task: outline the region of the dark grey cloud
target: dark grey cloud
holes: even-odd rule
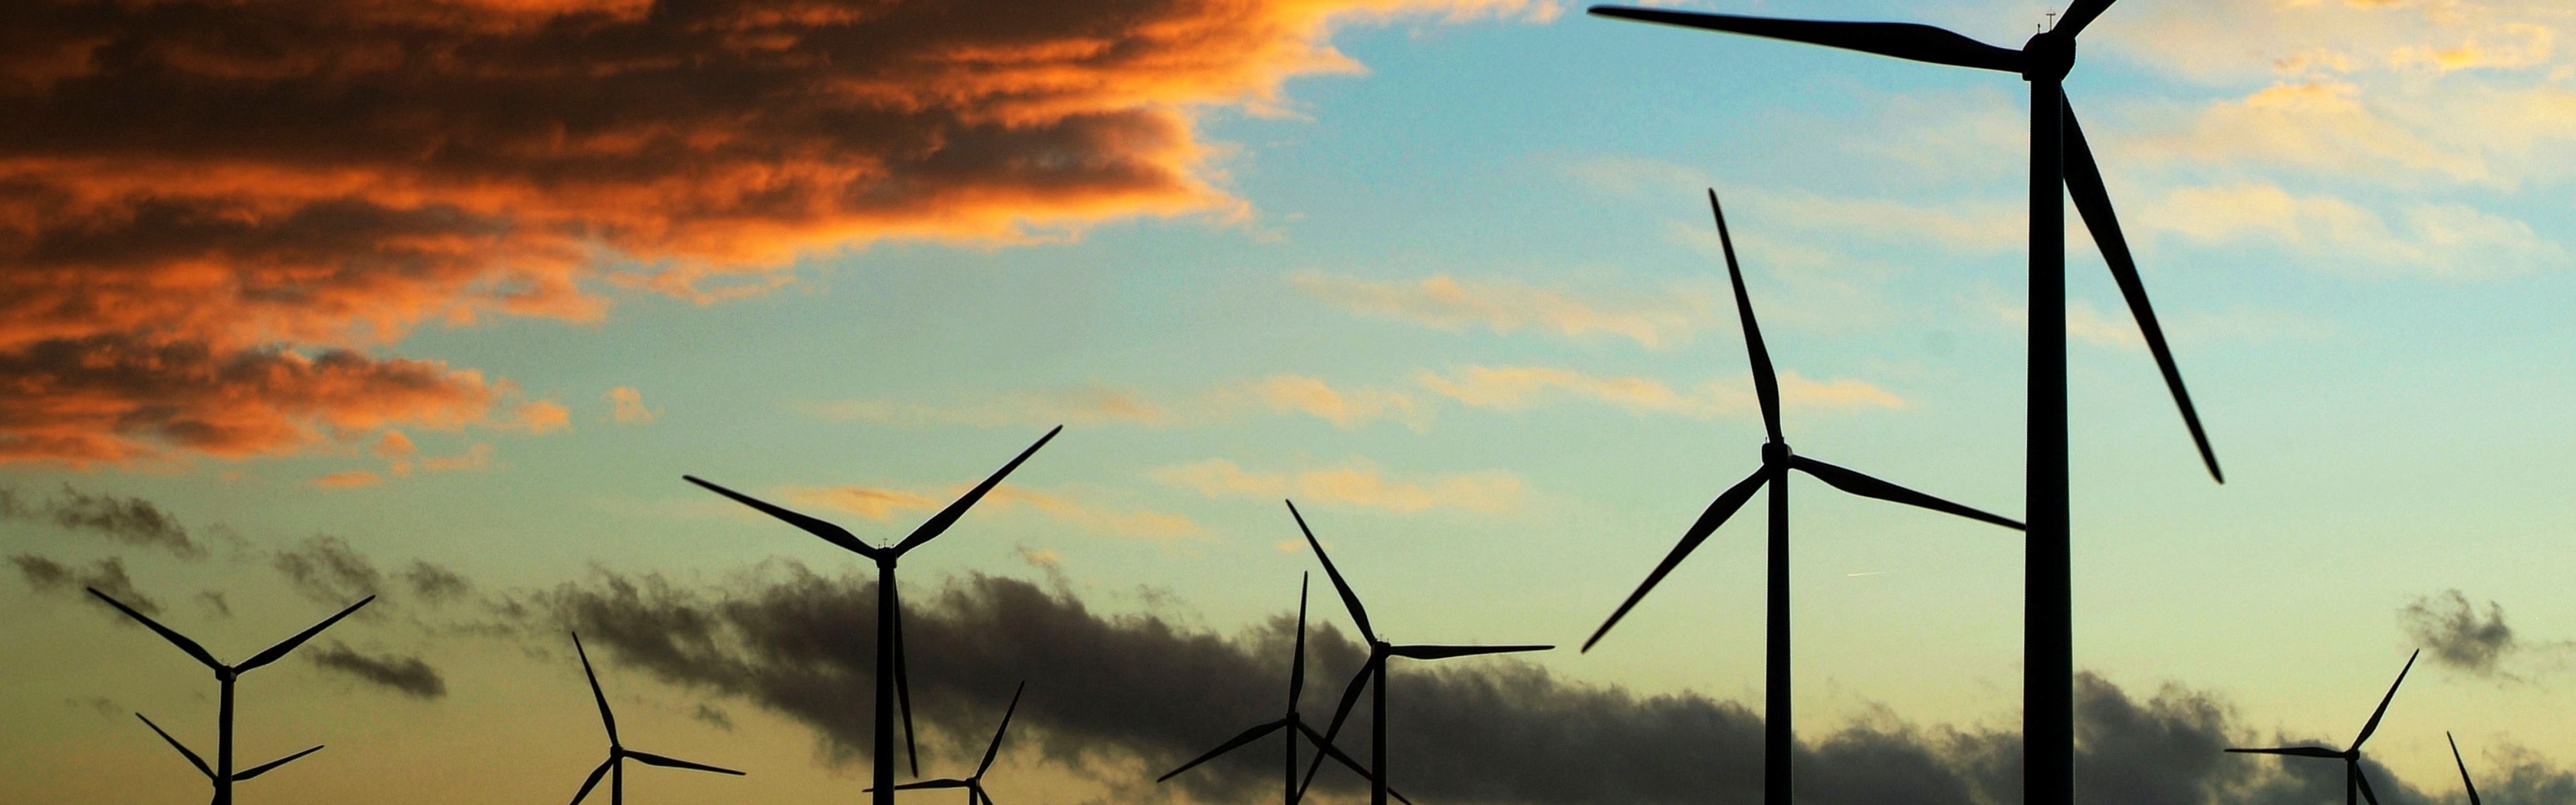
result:
[[[466,577],[447,567],[423,561],[416,560],[406,569],[396,575],[405,582],[414,596],[423,601],[436,605],[462,596],[471,591],[472,584]]]
[[[16,554],[9,557],[31,588],[43,593],[67,595],[99,606],[102,610],[113,611],[107,605],[84,593],[84,588],[95,588],[148,615],[159,615],[164,609],[157,601],[136,588],[121,559],[114,557],[99,560],[86,568],[61,563],[46,557],[28,554]],[[119,622],[130,622],[120,615]]]
[[[282,574],[296,591],[320,603],[343,606],[362,597],[381,594],[384,586],[384,574],[365,556],[357,552],[342,538],[318,534],[291,548],[279,551],[272,559],[272,566]]]
[[[200,591],[196,598],[199,603],[212,615],[219,618],[229,618],[233,614],[229,605],[228,598],[223,592],[211,590]]]
[[[0,488],[0,519],[45,519],[66,530],[95,533],[127,545],[164,550],[181,559],[201,559],[209,554],[204,546],[194,541],[180,520],[141,497],[119,497],[109,493],[89,494],[65,484],[58,495],[38,504],[10,488]]]
[[[432,666],[419,657],[394,655],[370,656],[336,641],[329,646],[310,652],[310,659],[320,667],[421,699],[436,699],[444,697],[447,691],[443,676]]]
[[[1276,793],[1276,754],[1250,751],[1209,765],[1161,791],[1123,778],[1138,760],[1148,769],[1168,768],[1255,723],[1274,717],[1284,702],[1292,619],[1283,616],[1229,638],[1150,614],[1096,615],[1070,591],[978,574],[911,591],[905,620],[917,717],[925,724],[924,765],[971,762],[1018,680],[1030,681],[1014,730],[1014,748],[1109,782],[1120,798],[1148,800],[1184,792],[1198,801],[1262,801]],[[1399,787],[1421,800],[1457,803],[1751,803],[1760,800],[1761,718],[1743,705],[1690,693],[1652,695],[1566,680],[1528,663],[1505,661],[1399,664],[1390,679],[1390,761]],[[603,575],[541,595],[532,609],[580,631],[598,659],[645,671],[665,681],[740,699],[810,725],[835,759],[856,762],[868,749],[875,587],[865,577],[828,578],[788,565],[727,589],[688,589],[654,576]],[[2116,805],[2326,805],[2342,797],[2339,767],[2221,753],[2257,741],[2214,696],[2169,685],[2141,699],[2094,675],[2079,678],[2079,800]],[[1806,737],[1796,752],[1801,805],[2014,805],[2019,802],[2019,732],[1992,728],[1925,728],[1879,718]],[[1307,716],[1322,719],[1363,656],[1361,647],[1327,625],[1311,634]],[[2423,805],[2433,800],[2371,763],[2383,805]],[[1360,789],[1354,776],[1327,773],[1317,785],[1346,794]],[[1366,751],[1365,716],[1341,743]],[[2544,788],[2552,770],[2541,764],[2525,776]]]
[[[693,719],[715,726],[726,731],[731,731],[736,727],[730,716],[725,710],[706,704],[701,703],[695,706],[690,714]]]
[[[2500,604],[2489,600],[2483,618],[2460,590],[2450,589],[2434,595],[2417,597],[2399,611],[2399,620],[2411,640],[2432,652],[2431,657],[2438,664],[2484,676],[2496,675],[2500,660],[2518,648],[2514,632],[2505,622]]]

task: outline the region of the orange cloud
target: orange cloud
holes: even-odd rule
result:
[[[1520,410],[1565,397],[1608,403],[1635,412],[1670,413],[1704,418],[1753,413],[1756,409],[1749,382],[1708,382],[1695,389],[1678,389],[1659,380],[1635,376],[1600,376],[1562,367],[1530,366],[1493,367],[1470,365],[1445,375],[1426,371],[1417,378],[1426,388],[1470,406],[1506,410]],[[1842,408],[1857,407],[1902,408],[1906,403],[1901,397],[1866,381],[1846,378],[1819,382],[1785,370],[1778,375],[1782,402],[1787,405]]]
[[[605,396],[612,404],[612,420],[620,424],[641,424],[651,422],[661,414],[660,410],[646,406],[643,402],[639,391],[631,387],[622,386],[613,388]]]
[[[1024,506],[1058,521],[1087,530],[1166,542],[1206,536],[1205,529],[1187,516],[1145,509],[1123,509],[1092,504],[1065,493],[1043,492],[1004,484],[989,492],[979,508],[1008,510]],[[903,511],[932,511],[944,506],[967,489],[962,485],[936,495],[906,490],[847,485],[831,487],[791,487],[787,492],[788,499],[802,503],[837,508],[881,521]]]
[[[376,485],[382,483],[383,477],[375,472],[363,470],[353,470],[319,476],[310,481],[311,485],[321,488],[347,488]]]
[[[1477,324],[1504,335],[1526,328],[1569,336],[1605,334],[1626,338],[1648,348],[1661,348],[1685,339],[1710,320],[1708,300],[1695,295],[1669,293],[1646,298],[1611,301],[1587,300],[1561,289],[1532,286],[1509,280],[1462,280],[1443,274],[1409,282],[1382,282],[1342,276],[1305,274],[1292,278],[1297,287],[1315,297],[1356,311],[1409,320],[1455,332]]]
[[[1142,215],[1237,214],[1243,205],[1214,186],[1193,116],[1212,105],[1272,109],[1290,77],[1357,68],[1327,42],[1337,22],[1411,13],[1544,18],[1554,7],[1538,0],[1189,0],[1144,4],[999,0],[972,9],[923,0],[844,4],[799,0],[725,0],[685,5],[628,0],[278,0],[249,13],[228,0],[51,0],[13,8],[0,41],[0,461],[110,462],[177,453],[235,456],[290,452],[355,419],[392,424],[484,420],[503,397],[492,382],[430,362],[364,355],[424,324],[467,325],[496,315],[598,320],[613,288],[648,289],[706,302],[774,287],[791,257],[901,237],[1015,242],[1070,233],[1097,221]],[[206,372],[282,373],[199,389]],[[542,433],[563,421],[522,409],[520,425]],[[326,364],[343,386],[296,388]],[[611,276],[608,263],[652,267]]]
[[[1209,497],[1238,496],[1281,498],[1408,512],[1445,508],[1484,512],[1505,511],[1519,504],[1525,487],[1520,478],[1508,472],[1492,471],[1444,475],[1421,481],[1387,479],[1377,468],[1363,464],[1313,468],[1292,473],[1247,471],[1231,460],[1211,459],[1206,461],[1160,468],[1150,474],[1159,481],[1197,491]]]

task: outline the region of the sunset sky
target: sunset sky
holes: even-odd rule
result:
[[[0,705],[0,803],[193,802],[206,783],[131,713],[211,754],[216,686],[203,667],[79,591],[100,586],[236,661],[370,593],[382,599],[241,685],[240,763],[330,747],[239,787],[244,804],[563,802],[605,750],[565,629],[581,628],[631,747],[749,771],[743,778],[630,768],[630,802],[851,802],[863,797],[874,578],[858,557],[680,481],[691,473],[892,541],[1058,423],[1065,431],[903,570],[926,776],[968,771],[1019,678],[1029,691],[988,787],[1003,804],[1273,801],[1276,747],[1158,788],[1151,777],[1278,710],[1299,574],[1319,569],[1279,500],[1293,497],[1393,640],[1560,645],[1511,660],[1398,665],[1394,783],[1424,803],[1754,801],[1761,692],[1762,504],[1751,505],[1589,654],[1574,651],[1718,492],[1757,467],[1762,434],[1703,189],[1721,193],[1785,390],[1788,440],[1801,452],[1994,512],[2022,511],[2025,85],[2011,76],[1598,18],[1552,0],[1177,0],[945,3],[910,0],[33,0],[0,27]],[[2412,649],[2426,649],[2368,749],[2385,804],[2463,802],[2444,730],[2499,805],[2576,796],[2576,497],[2576,271],[2576,62],[2564,0],[2124,0],[2090,28],[2068,86],[2229,483],[2211,484],[2089,239],[2069,238],[2075,625],[2091,802],[2339,802],[2334,764],[2217,754],[2215,746],[2349,741]],[[2018,533],[1849,496],[1802,478],[1792,492],[1802,802],[2017,802],[2017,753],[2022,555]],[[1700,11],[1930,23],[2016,47],[2059,6],[1982,0],[1689,0]],[[1321,719],[1355,663],[1351,622],[1317,572],[1307,714]],[[1320,797],[1364,802],[1365,789],[1327,773]]]

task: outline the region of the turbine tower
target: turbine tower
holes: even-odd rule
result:
[[[2458,766],[2470,805],[2483,805],[2458,750],[2455,740],[2447,730],[2445,735]]]
[[[914,775],[918,775],[903,649],[900,605],[896,591],[895,571],[900,556],[944,533],[971,507],[1062,429],[1059,424],[993,474],[912,531],[897,544],[881,547],[867,544],[837,525],[780,507],[693,476],[684,475],[683,479],[794,525],[833,544],[875,562],[878,569],[874,732],[871,746],[873,805],[894,804],[893,731],[892,715],[900,698],[908,759]]]
[[[1719,201],[1712,188],[1709,197],[1741,322],[1757,397],[1767,434],[1759,469],[1718,496],[1659,565],[1583,644],[1585,653],[1695,549],[1765,485],[1769,488],[1768,579],[1765,692],[1765,805],[1788,805],[1793,751],[1788,502],[1788,472],[1794,469],[1811,475],[1845,492],[1924,508],[2017,529],[2022,523],[1928,495],[1793,452],[1782,435],[1779,387],[1767,348],[1759,331]]]
[[[2222,484],[2223,476],[2153,312],[2118,224],[2098,168],[2063,93],[2062,83],[2075,61],[2077,36],[2115,0],[2076,0],[2067,12],[2016,50],[1989,45],[1944,29],[1920,24],[1797,20],[1595,5],[1592,14],[1821,45],[1931,63],[2019,74],[2030,86],[2028,380],[2026,456],[2027,507],[2024,690],[2025,801],[2030,805],[2067,805],[2073,801],[2074,741],[2070,569],[2065,293],[2065,202],[2069,193],[2123,293],[2209,473]]]
[[[219,682],[218,744],[215,763],[211,765],[140,713],[135,715],[190,761],[211,782],[213,789],[212,805],[231,805],[233,783],[253,778],[324,747],[318,745],[237,773],[233,767],[233,736],[235,684],[240,674],[275,662],[317,634],[376,598],[370,595],[331,616],[235,665],[225,665],[194,641],[162,625],[95,588],[86,588],[91,594],[148,627],[209,668]]]
[[[2376,730],[2397,689],[2419,652],[2419,648],[2409,659],[2379,705],[2356,737],[2346,749],[2338,751],[2322,747],[2304,746],[2261,748],[2228,748],[2223,751],[2234,753],[2270,754],[2343,760],[2346,770],[2347,805],[2354,805],[2356,792],[2373,805],[2379,804],[2360,766],[2361,748]],[[2465,782],[2464,763],[2462,769]]]
[[[1371,805],[1386,805],[1390,794],[1386,757],[1386,666],[1390,656],[1426,661],[1467,656],[1549,650],[1553,645],[1516,645],[1482,646],[1390,643],[1375,633],[1360,600],[1339,573],[1291,501],[1287,505],[1305,537],[1319,559],[1370,649],[1369,656],[1348,685],[1320,742],[1329,747],[1364,689],[1375,691],[1372,704],[1372,756],[1368,766],[1371,771]],[[1320,754],[1309,767],[1296,797],[1300,799],[1326,757]]]
[[[995,760],[1009,723],[1025,686],[1024,680],[1015,691],[1014,696],[975,773],[964,778],[943,778],[919,781],[894,786],[892,790],[911,790],[949,788],[966,788],[969,795],[968,805],[993,805],[993,799],[982,789],[981,780]]]
[[[1374,775],[1330,743],[1302,719],[1298,706],[1304,683],[1306,618],[1306,576],[1301,573],[1301,588],[1297,627],[1291,666],[1286,711],[1283,717],[1247,729],[1217,747],[1157,778],[1158,784],[1201,764],[1258,740],[1277,730],[1285,729],[1290,731],[1284,740],[1283,787],[1283,805],[1296,805],[1300,796],[1296,746],[1300,736],[1317,747],[1320,752],[1333,758],[1364,778],[1374,779]],[[1389,788],[1393,798],[1410,805],[1410,800]]]
[[[630,758],[649,765],[705,771],[738,776],[743,776],[743,772],[625,748],[620,740],[612,712],[597,681],[595,673],[575,632],[572,636],[599,709],[609,741],[608,756],[589,776],[571,801],[572,805],[578,805],[594,788],[604,775],[609,776],[611,788],[611,805],[622,805],[623,761]]]

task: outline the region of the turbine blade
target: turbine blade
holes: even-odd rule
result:
[[[1291,670],[1288,703],[1288,712],[1295,713],[1301,697],[1305,673],[1305,651],[1307,596],[1310,573],[1301,573],[1300,601]]]
[[[2063,176],[2069,195],[2097,244],[2140,329],[2142,335],[2208,471],[2218,483],[2224,483],[2223,474],[2152,307],[2110,201],[2103,179],[2069,104],[2061,103],[2065,160]]]
[[[1283,718],[1252,727],[1247,729],[1215,748],[1196,757],[1156,779],[1158,783],[1171,778],[1207,761],[1248,744],[1288,725],[1287,719]]]
[[[236,781],[245,781],[297,759],[323,749],[323,745],[317,745],[235,774],[232,778]]]
[[[617,760],[617,755],[612,753],[610,757],[594,770],[589,776],[571,801],[571,805],[578,805],[605,775],[610,771],[611,767]]]
[[[2227,748],[2222,751],[2233,753],[2271,754],[2322,758],[2339,759],[2345,756],[2343,752],[2319,747],[2298,746],[2300,747],[2249,748]]]
[[[2466,793],[2471,805],[2481,805],[2481,801],[2462,759],[2455,740],[2449,731],[2445,731],[2446,739],[2449,743],[2461,776]]]
[[[1388,654],[1419,660],[1433,660],[1467,656],[1551,650],[1553,645],[1510,645],[1484,646],[1416,644],[1389,647]]]
[[[877,559],[884,550],[861,541],[846,529],[826,521],[784,508],[691,475],[683,475],[683,479],[796,526],[835,545],[871,559]]]
[[[740,776],[744,776],[745,772],[633,750],[625,750],[624,754],[646,764],[665,767],[705,771]]]
[[[170,629],[94,588],[86,588],[88,592],[141,623],[171,642],[185,652],[210,668],[220,670],[226,667],[206,650],[194,641]]]
[[[572,636],[590,686],[603,719],[603,723],[613,748],[621,744],[612,712],[597,681],[595,673],[576,632],[572,632]]]
[[[2111,5],[2116,0],[2076,0],[2058,20],[2055,29],[2070,37],[2080,34],[2082,30]]]
[[[1353,758],[1325,740],[1323,735],[1315,731],[1309,726],[1299,721],[1296,725],[1296,730],[1321,752],[1329,756],[1365,780],[1374,781],[1375,775]],[[1392,797],[1406,805],[1412,805],[1411,800],[1391,786],[1388,792]]]
[[[202,758],[166,732],[149,719],[138,712],[137,717],[191,762],[199,771],[210,779],[214,778],[215,774]]]
[[[1580,651],[1587,652],[1656,585],[1734,513],[1744,505],[1764,482],[1773,478],[1774,469],[1766,465],[1719,495],[1702,515],[1688,530],[1677,545],[1641,584],[1583,644]]]
[[[988,493],[1035,452],[1059,433],[1063,427],[1059,425],[1052,429],[985,480],[918,527],[890,551],[898,556],[944,533],[973,505]]]
[[[1345,692],[1330,721],[1322,739],[1326,743],[1330,743],[1345,723],[1370,678],[1370,674],[1378,664],[1384,662],[1384,656],[1373,650],[1371,655],[1346,687]],[[1326,757],[1319,755],[1312,762],[1308,771],[1299,786],[1296,798],[1300,802]]]
[[[1301,531],[1323,565],[1364,638],[1374,644],[1377,640],[1360,600],[1348,585],[1307,525],[1292,501],[1285,501]]]
[[[301,632],[262,651],[235,667],[236,672],[245,672],[271,663],[281,658],[320,632],[374,600],[377,596],[369,595],[352,604],[335,614],[309,627]]]
[[[1872,22],[1814,21],[1674,11],[1659,9],[1598,5],[1590,7],[1590,14],[1828,46],[1924,62],[2016,73],[2022,72],[2025,60],[2023,52],[1989,45],[1945,29],[1920,24]]]
[[[919,777],[917,748],[914,725],[909,697],[908,672],[908,658],[902,625],[902,611],[898,592],[888,597],[894,599],[896,605],[890,622],[894,630],[893,639],[895,682],[901,714],[904,722],[906,755],[913,776]]]
[[[1750,367],[1756,389],[1759,407],[1770,441],[1777,442],[1783,439],[1780,417],[1780,394],[1774,366],[1761,336],[1718,197],[1712,187],[1708,193],[1731,283],[1748,353]]]
[[[2349,746],[2347,751],[2358,752],[2363,744],[2374,733],[2393,697],[2404,678],[2412,663],[2420,653],[2420,648],[2413,653],[2375,711],[2359,734]]]
[[[2018,530],[2026,528],[2021,522],[1909,489],[1865,474],[1801,455],[1792,455],[1790,465],[1848,493],[1890,501],[1986,522]]]
[[[2352,777],[2357,784],[2364,800],[2373,805],[2380,805],[2369,783],[2366,774],[2360,770],[2356,761],[2352,769]]]
[[[1017,688],[1002,720],[978,768],[975,776],[979,777],[988,770],[997,756],[998,750],[1002,743],[1008,727],[1026,683],[1022,681]]]

